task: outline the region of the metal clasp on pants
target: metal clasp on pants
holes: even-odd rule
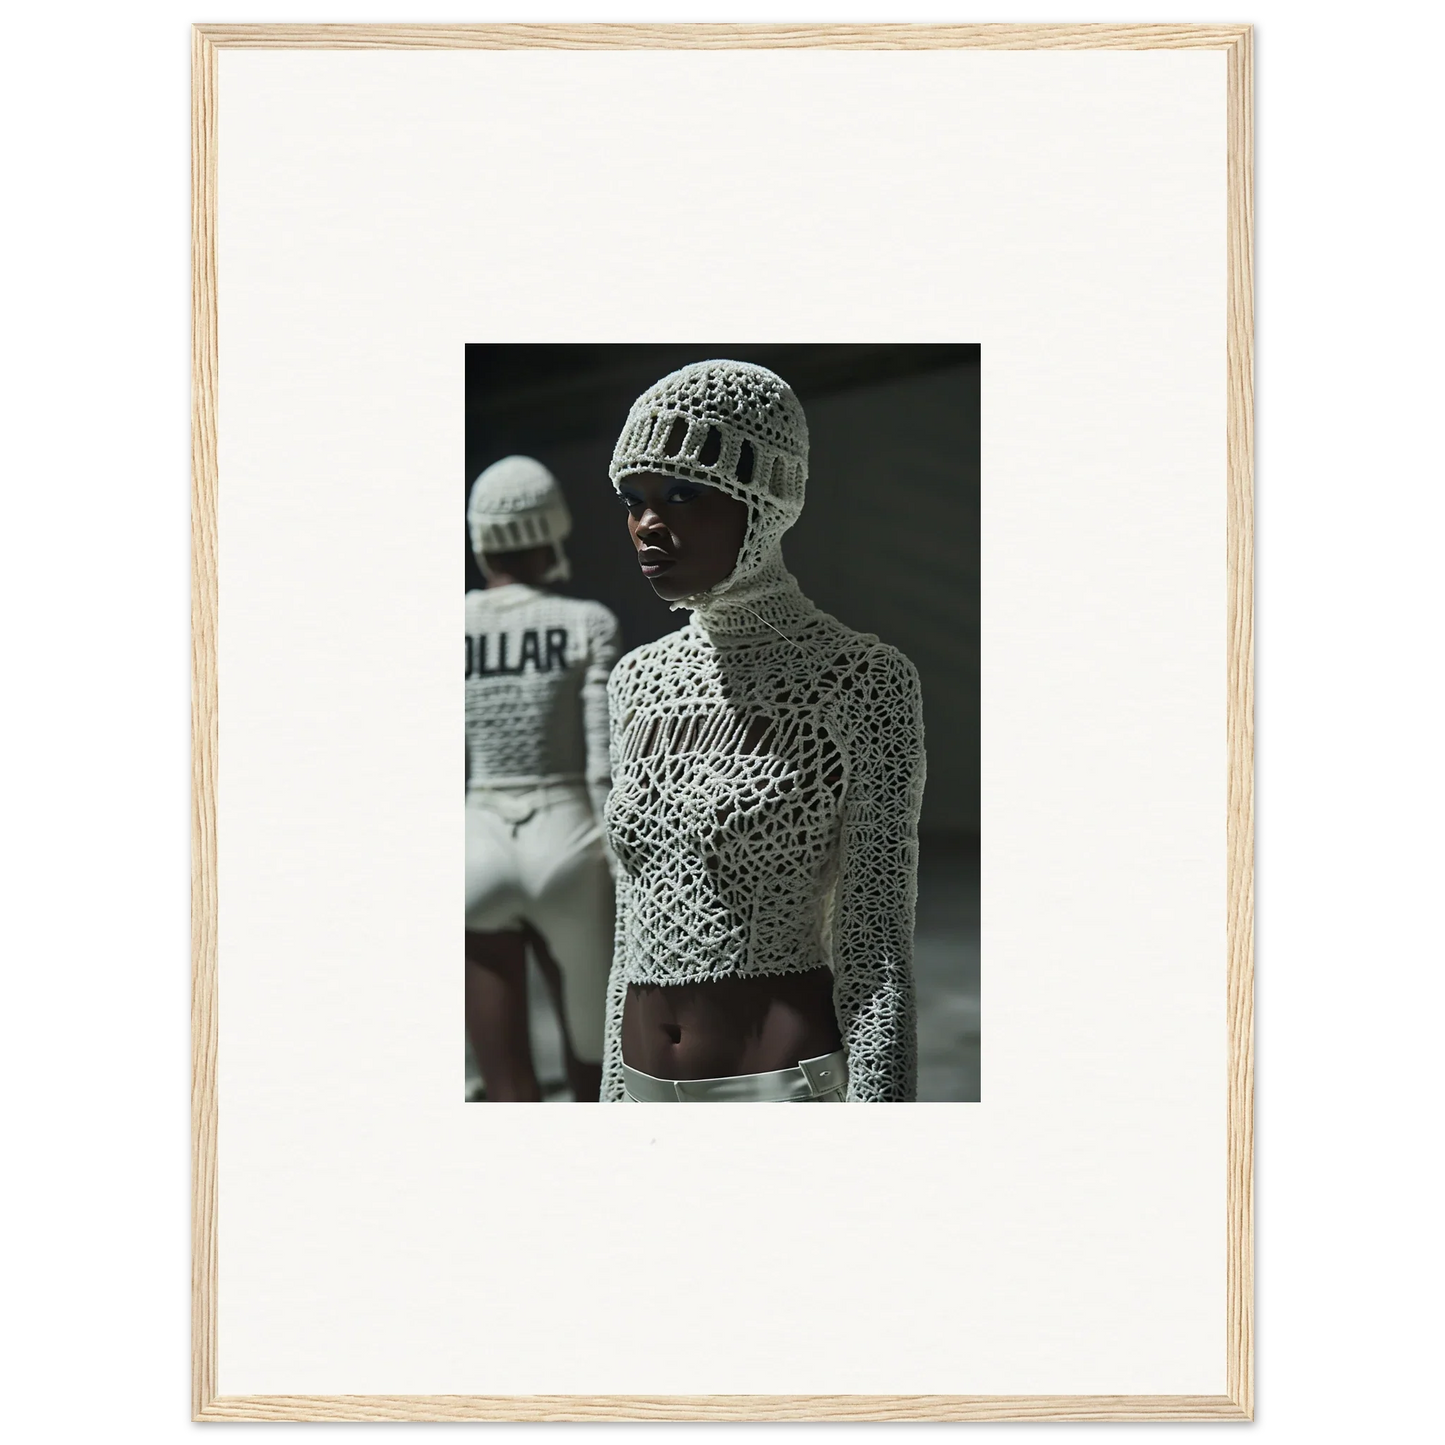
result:
[[[801,1061],[797,1065],[804,1075],[814,1097],[842,1090],[846,1084],[846,1067],[839,1062],[839,1056],[837,1052]]]

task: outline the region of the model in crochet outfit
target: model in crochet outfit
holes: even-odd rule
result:
[[[543,585],[568,575],[562,543],[571,526],[564,498],[549,471],[531,458],[513,455],[487,468],[473,484],[467,512],[472,545],[488,585],[466,596],[467,807],[466,830],[467,1026],[489,1101],[536,1100],[541,1094],[531,1056],[526,991],[526,950],[529,943],[561,1005],[570,1083],[579,1102],[598,1099],[614,902],[600,822],[608,785],[607,679],[618,649],[617,619],[599,603],[553,595]]]
[[[692,613],[686,626],[623,657],[609,683],[612,788],[605,816],[617,863],[617,937],[609,990],[603,1098],[610,1101],[906,1101],[916,1097],[916,1015],[912,962],[918,823],[924,778],[921,700],[917,671],[896,649],[846,627],[808,601],[783,563],[780,539],[801,512],[807,469],[807,427],[801,406],[786,382],[764,367],[712,360],[683,368],[658,382],[634,403],[612,457],[610,478],[625,505],[640,567],[660,597]]]

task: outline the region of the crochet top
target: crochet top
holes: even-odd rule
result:
[[[782,377],[756,364],[721,359],[694,363],[662,378],[633,402],[608,469],[615,490],[632,475],[657,473],[718,489],[748,506],[746,529],[732,573],[709,589],[671,604],[692,611],[689,625],[624,657],[609,682],[613,789],[604,818],[616,864],[617,930],[609,993],[602,1099],[623,1099],[621,1022],[627,987],[832,969],[835,1010],[849,1064],[848,1101],[904,1101],[916,1097],[916,1011],[912,966],[918,825],[925,771],[920,688],[916,670],[899,652],[823,613],[804,597],[783,562],[780,539],[801,512],[807,483],[808,429],[801,403]]]
[[[918,824],[925,770],[920,691],[916,669],[898,650],[847,627],[806,600],[777,552],[724,589],[684,604],[694,608],[688,625],[623,657],[610,680],[612,790],[606,805],[606,830],[617,864],[617,929],[610,987],[602,1099],[622,1100],[621,1017],[629,983],[661,984],[831,968],[835,1009],[849,1063],[849,1101],[905,1101],[916,1097],[916,1014],[912,968]]]
[[[466,690],[467,778],[469,791],[560,782],[586,783],[599,818],[608,786],[607,680],[618,650],[618,625],[612,613],[600,603],[560,596],[518,582],[466,594]]]

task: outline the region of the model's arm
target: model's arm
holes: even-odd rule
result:
[[[620,638],[617,620],[610,611],[598,604],[589,628],[589,659],[581,691],[586,748],[586,774],[588,790],[594,812],[600,826],[611,779],[608,692],[609,677],[618,655]]]
[[[835,1010],[849,1059],[849,1102],[912,1101],[917,1092],[917,1024],[912,952],[917,885],[917,832],[925,772],[921,696],[918,676],[911,663],[893,648],[879,645],[870,652],[845,696],[849,774],[843,805],[839,865],[832,929]]]
[[[609,978],[606,1005],[601,1102],[624,1102],[624,1085],[622,1071],[622,1018],[627,988],[625,962],[630,904],[630,883],[623,868],[614,866],[615,916],[613,961]],[[609,721],[608,747],[609,778],[618,767],[621,730],[626,718],[626,705],[622,695],[627,684],[628,669],[625,665],[608,678],[605,701]],[[609,838],[607,844],[609,859],[614,856]]]

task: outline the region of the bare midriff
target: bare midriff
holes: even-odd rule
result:
[[[826,967],[800,973],[741,977],[673,985],[630,984],[622,1019],[622,1055],[628,1066],[658,1078],[682,1080],[720,1077],[780,1070],[840,1048],[840,1036],[832,1002],[833,977]]]

